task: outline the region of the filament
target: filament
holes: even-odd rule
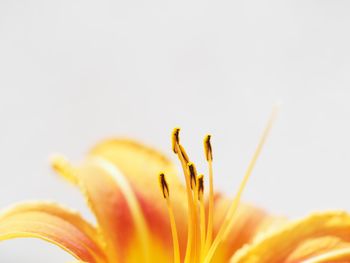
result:
[[[186,251],[185,256],[185,263],[192,263],[193,261],[192,259],[195,254],[191,255],[195,250],[195,234],[196,218],[193,197],[191,189],[190,177],[187,164],[188,164],[189,160],[188,156],[184,148],[180,145],[179,140],[179,134],[180,128],[175,128],[172,135],[172,142],[174,151],[177,155],[181,163],[183,171],[185,178],[187,194],[188,204],[189,209],[188,222],[188,234]]]
[[[171,227],[173,241],[174,257],[174,263],[180,263],[180,254],[178,237],[176,223],[172,205],[170,198],[169,188],[167,183],[165,177],[164,173],[160,173],[159,178],[161,190],[163,194],[163,196],[166,200],[168,211]]]
[[[204,255],[206,233],[205,224],[205,214],[204,197],[203,199],[204,191],[204,177],[203,175],[199,175],[197,181],[197,188],[199,205],[200,215],[200,262],[202,262]]]
[[[214,204],[214,199],[213,178],[213,173],[212,162],[213,158],[212,151],[211,142],[210,144],[211,135],[207,135],[204,140],[204,147],[206,159],[208,163],[209,177],[209,199],[208,218],[207,233],[205,245],[205,249],[206,253],[208,251],[212,241],[213,224]]]

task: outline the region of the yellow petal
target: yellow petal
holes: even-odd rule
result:
[[[339,249],[350,248],[350,244],[338,237],[329,235],[324,236],[316,237],[307,239],[301,242],[287,258],[286,261],[290,262],[294,262],[298,261],[312,258],[326,253],[334,250]]]
[[[319,261],[322,262],[339,262],[344,261],[349,258],[349,253],[344,253],[344,249],[349,249],[350,235],[350,215],[344,212],[327,212],[321,213],[313,214],[306,218],[295,222],[290,223],[279,229],[261,236],[255,240],[253,244],[247,246],[241,250],[231,259],[231,263],[256,262],[262,263],[281,262],[299,262],[328,254],[330,258],[339,256],[338,261]]]
[[[346,247],[347,248],[334,249],[330,251],[323,253],[319,255],[303,261],[303,263],[324,263],[328,262],[337,263],[335,262],[341,263],[350,262],[350,246]]]
[[[140,186],[149,186],[156,187],[151,190],[157,190],[159,193],[157,177],[160,171],[164,172],[167,176],[167,180],[170,185],[181,185],[179,178],[177,176],[177,171],[172,162],[163,154],[153,148],[133,140],[127,139],[109,139],[98,144],[90,151],[90,155],[95,156],[102,157],[110,161],[120,169],[127,177],[129,181]]]
[[[28,203],[21,204],[7,210],[0,215],[0,240],[25,237],[39,238],[50,242],[62,248],[78,259],[92,263],[105,262],[104,257],[100,242],[95,238],[98,236],[97,231],[76,213],[52,203]]]

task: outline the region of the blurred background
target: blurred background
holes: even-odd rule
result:
[[[182,126],[182,140],[200,169],[205,171],[202,143],[203,136],[208,132],[213,134],[215,187],[232,196],[235,192],[274,104],[281,103],[281,111],[244,195],[244,199],[275,213],[297,218],[316,210],[331,209],[344,209],[349,211],[350,155],[350,74],[349,1],[304,0],[290,1],[271,0],[217,1],[137,1],[48,0],[17,1],[1,0],[0,5],[0,144],[1,174],[0,207],[5,207],[17,201],[43,199],[55,200],[79,210],[88,217],[92,218],[79,192],[56,176],[49,168],[48,157],[53,153],[63,153],[74,162],[81,160],[88,149],[101,139],[113,136],[125,136],[139,139],[162,150],[175,160],[170,147],[170,135],[173,127]],[[0,262],[10,263],[27,262],[65,262],[72,258],[54,246],[35,240],[14,240],[0,244]]]

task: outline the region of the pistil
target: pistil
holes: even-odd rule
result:
[[[269,120],[267,125],[264,130],[257,147],[249,164],[245,174],[241,182],[237,193],[233,200],[231,205],[226,215],[223,223],[220,228],[218,233],[213,242],[205,258],[204,263],[210,263],[212,258],[213,258],[214,254],[218,247],[221,243],[227,236],[232,228],[234,221],[234,216],[240,203],[241,197],[248,181],[250,177],[263,147],[265,143],[269,133],[271,129],[277,113],[277,110],[274,110]]]

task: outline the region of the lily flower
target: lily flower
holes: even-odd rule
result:
[[[196,168],[180,142],[179,129],[175,129],[172,135],[172,149],[180,161],[184,176],[185,186],[178,177],[176,168],[168,158],[152,148],[132,140],[118,139],[107,140],[95,146],[81,164],[73,165],[61,156],[53,157],[52,166],[56,172],[79,189],[86,198],[87,203],[96,218],[96,224],[91,224],[76,212],[61,205],[49,202],[22,203],[6,210],[0,216],[0,240],[28,237],[39,238],[57,245],[75,257],[77,262],[100,263],[165,262],[209,263],[298,262],[314,263],[319,262],[350,262],[350,216],[344,212],[329,212],[314,214],[304,219],[288,222],[270,215],[261,209],[241,202],[241,196],[271,126],[271,121],[265,131],[235,197],[232,200],[219,193],[214,193],[213,180],[213,153],[209,135],[204,138],[204,152],[208,167],[209,190],[205,189],[204,174],[198,174]]]

